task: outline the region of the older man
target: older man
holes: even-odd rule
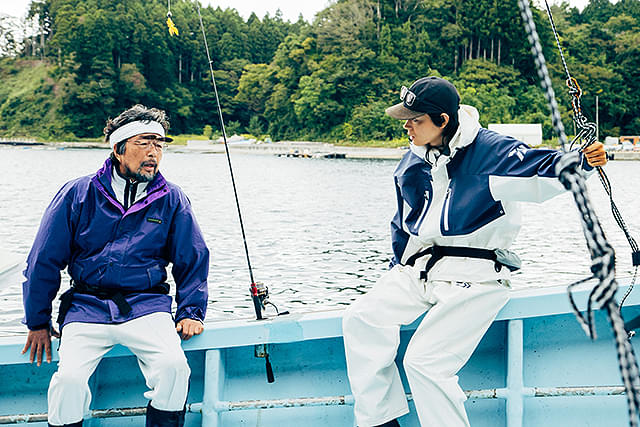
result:
[[[72,279],[72,287],[62,295],[58,319],[62,334],[59,351],[59,369],[52,377],[48,393],[48,419],[51,426],[80,426],[89,406],[91,397],[88,380],[104,354],[117,344],[125,345],[137,356],[148,387],[147,426],[182,426],[190,371],[177,334],[187,339],[202,332],[208,296],[207,282],[209,253],[187,197],[177,186],[166,181],[158,171],[165,143],[172,140],[164,135],[170,126],[164,112],[137,104],[106,124],[104,134],[113,151],[97,174],[76,179],[64,185],[46,210],[27,261],[23,291],[26,324],[29,331],[23,354],[31,348],[30,359],[40,365],[45,352],[47,362],[51,362],[51,322],[52,302],[60,288],[60,271],[66,267]],[[172,318],[166,267],[171,261],[176,287],[177,312]]]

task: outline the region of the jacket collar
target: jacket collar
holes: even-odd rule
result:
[[[114,165],[111,158],[107,158],[104,163],[102,167],[97,171],[96,176],[103,184],[108,184],[107,187],[111,187],[111,182],[113,178],[112,173]],[[147,189],[147,193],[151,193],[165,185],[166,185],[166,180],[159,171],[152,181],[148,183]]]
[[[111,158],[107,158],[103,165],[92,178],[92,182],[96,185],[99,191],[115,206],[124,214],[125,210],[112,193],[112,188],[111,184],[113,167],[113,163]],[[168,191],[166,187],[168,183],[159,171],[147,187],[147,195],[145,205],[150,203],[165,195]],[[126,212],[128,214],[140,210],[143,204],[134,204]]]
[[[444,154],[436,148],[432,147],[428,148],[424,146],[417,146],[411,143],[410,148],[413,153],[430,164],[435,165],[438,158],[444,155],[449,157],[453,157],[457,151],[471,144],[475,139],[480,128],[479,118],[479,114],[476,108],[468,105],[461,105],[458,114],[458,118],[459,124],[458,129],[449,143],[449,154]]]

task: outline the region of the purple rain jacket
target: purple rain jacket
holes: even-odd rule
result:
[[[146,289],[164,282],[167,278],[166,268],[169,262],[173,262],[172,273],[176,283],[176,322],[184,318],[204,320],[207,306],[209,253],[187,197],[178,186],[166,181],[160,173],[147,186],[147,196],[135,203],[126,212],[113,195],[111,183],[113,166],[109,158],[95,175],[78,178],[65,184],[45,211],[24,271],[23,296],[25,311],[25,323],[30,330],[46,328],[51,322],[52,303],[60,287],[60,271],[66,267],[73,280],[95,286],[128,290]],[[168,295],[143,293],[125,296],[133,311],[123,317],[113,301],[85,294],[75,294],[63,324],[78,322],[111,324],[120,323],[155,312],[171,312],[172,297]]]

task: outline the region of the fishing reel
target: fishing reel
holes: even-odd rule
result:
[[[267,305],[273,306],[276,311],[276,316],[289,314],[288,311],[279,312],[277,306],[270,301],[268,287],[262,282],[253,282],[250,287],[251,294],[254,305],[257,320],[262,320],[266,318],[262,315],[265,310]],[[255,357],[265,358],[265,364],[268,383],[273,383],[275,380],[272,367],[269,359],[269,355],[267,347],[267,344],[260,344],[255,346]]]
[[[275,304],[269,300],[269,294],[268,287],[262,282],[255,282],[251,284],[250,290],[252,297],[256,314],[257,320],[261,320],[264,319],[263,315],[263,311],[265,311],[267,305],[271,305],[276,311],[276,316],[289,314],[289,312],[287,311],[280,312]]]

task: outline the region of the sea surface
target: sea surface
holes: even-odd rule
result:
[[[369,289],[386,270],[391,256],[389,222],[395,211],[395,197],[392,176],[397,161],[379,160],[317,159],[283,158],[267,155],[231,155],[254,278],[269,286],[271,299],[281,311],[304,312],[343,308]],[[226,156],[216,154],[175,153],[167,151],[160,168],[167,179],[179,185],[188,195],[212,255],[210,263],[208,321],[255,316],[248,291],[250,280]],[[0,248],[27,257],[45,207],[64,183],[79,176],[94,173],[108,156],[108,150],[1,147],[0,155]],[[513,248],[523,259],[523,267],[513,278],[513,287],[566,285],[589,275],[589,259],[575,204],[570,195],[564,194],[542,204],[524,204],[522,230]],[[640,240],[640,162],[609,162],[606,167],[614,192],[614,199],[633,236]],[[617,227],[609,210],[609,200],[596,176],[587,183],[591,198],[607,235],[617,252],[617,272],[621,283],[630,283],[632,272],[629,247],[623,234]],[[9,283],[0,283],[0,336],[22,334],[27,330],[20,322],[22,314],[21,279],[17,277]],[[62,290],[68,287],[68,276],[63,274]]]

